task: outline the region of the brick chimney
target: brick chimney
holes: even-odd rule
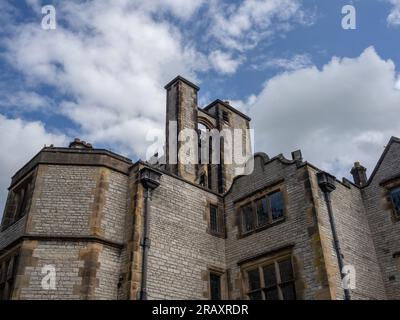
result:
[[[78,138],[75,138],[74,141],[69,144],[69,148],[82,149],[93,149],[93,146],[91,144],[84,141],[82,141]]]
[[[360,162],[355,162],[353,167],[351,171],[353,178],[355,184],[361,187],[366,185],[367,183],[367,181],[366,168],[361,165]]]

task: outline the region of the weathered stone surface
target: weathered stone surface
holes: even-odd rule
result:
[[[254,172],[248,176],[234,177],[234,166],[211,166],[212,184],[207,188],[198,185],[201,167],[153,166],[162,174],[160,186],[153,191],[149,203],[149,236],[151,241],[148,253],[147,288],[148,299],[210,299],[209,275],[211,271],[221,275],[223,299],[247,299],[246,276],[242,266],[262,258],[290,253],[294,271],[297,299],[343,299],[343,292],[326,201],[318,185],[317,174],[320,170],[300,159],[287,161],[282,155],[271,159],[264,154],[256,154]],[[13,177],[8,198],[31,174],[34,188],[28,199],[26,214],[17,220],[11,215],[17,210],[14,201],[9,201],[0,236],[0,267],[11,256],[19,255],[11,299],[138,299],[142,280],[143,228],[145,217],[145,188],[140,182],[139,173],[142,168],[151,166],[141,161],[133,165],[130,160],[107,151],[90,148],[45,148]],[[389,195],[391,189],[400,186],[400,139],[392,138],[370,178],[362,188],[348,181],[334,183],[336,188],[331,194],[333,214],[345,264],[354,266],[356,273],[356,288],[350,291],[352,299],[400,299],[400,222],[394,211]],[[178,78],[168,85],[167,120],[178,120],[179,128],[197,128],[198,122],[217,128],[248,128],[250,119],[219,99],[203,110],[197,107],[197,87],[182,78]],[[282,191],[285,204],[284,219],[275,224],[261,228],[245,235],[241,233],[241,206],[250,200],[276,190]],[[210,232],[210,204],[217,207],[224,221],[223,232],[216,235]],[[45,290],[42,286],[42,268],[49,265],[56,268],[56,290]],[[222,111],[229,112],[229,123],[223,121]]]

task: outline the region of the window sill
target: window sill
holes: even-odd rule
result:
[[[262,226],[250,231],[246,232],[245,233],[241,231],[239,235],[238,234],[238,239],[244,238],[249,236],[266,230],[283,223],[286,221],[286,217],[284,217],[280,219],[273,222],[273,223]]]
[[[207,230],[207,233],[215,237],[222,238],[222,239],[226,239],[226,236],[224,232],[221,233],[217,232],[212,232],[214,231]]]

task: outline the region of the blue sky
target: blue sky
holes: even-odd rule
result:
[[[199,102],[203,106],[217,98],[231,101],[232,105],[249,114],[253,119],[252,125],[255,130],[255,148],[272,156],[282,153],[288,157],[294,149],[302,149],[304,158],[339,177],[347,176],[354,161],[360,161],[371,171],[391,135],[400,136],[400,127],[397,120],[400,103],[399,65],[400,19],[400,0],[288,0],[206,1],[162,0],[142,1],[113,0],[79,1],[1,0],[0,6],[0,146],[3,152],[0,158],[0,204],[2,208],[11,175],[45,145],[66,146],[75,136],[86,140],[98,147],[104,147],[134,159],[143,157],[150,142],[145,140],[149,129],[164,130],[165,94],[163,86],[179,73],[200,85]],[[41,29],[42,5],[54,4],[57,14],[57,30]],[[352,5],[356,8],[357,30],[344,30],[341,26],[343,5]]]

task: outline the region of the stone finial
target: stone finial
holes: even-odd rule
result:
[[[78,138],[75,138],[74,141],[69,144],[69,148],[84,149],[93,149],[93,148],[92,144],[85,142],[87,141],[82,141]]]
[[[367,179],[366,170],[368,170],[359,163],[361,162],[355,162],[353,168],[352,167],[351,172],[355,184],[361,187],[366,185],[367,183]]]

